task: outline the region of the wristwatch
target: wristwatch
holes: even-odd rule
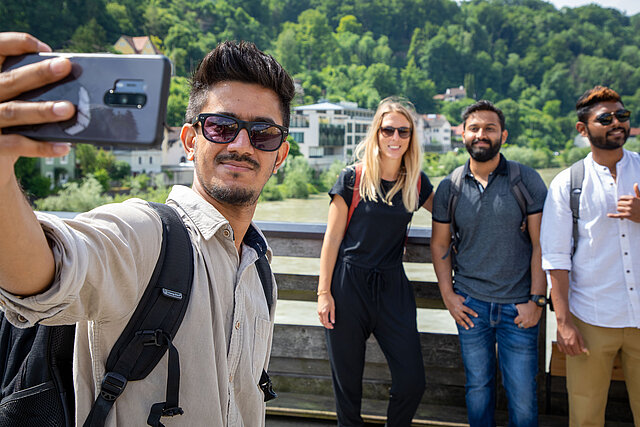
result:
[[[531,295],[530,299],[537,305],[540,307],[544,307],[548,302],[548,300],[546,296],[544,295]]]

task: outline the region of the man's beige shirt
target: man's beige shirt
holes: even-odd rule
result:
[[[175,207],[189,230],[194,252],[194,284],[187,312],[174,340],[180,356],[181,375],[179,403],[185,415],[160,419],[165,426],[263,426],[265,409],[262,392],[257,385],[263,369],[267,367],[271,345],[274,317],[269,312],[261,283],[254,264],[259,256],[253,248],[243,244],[241,259],[235,249],[232,230],[227,220],[213,207],[188,187],[175,186],[166,202]],[[38,322],[48,325],[77,323],[74,367],[77,425],[82,425],[99,390],[109,352],[133,313],[153,272],[161,247],[161,219],[143,200],[131,200],[120,204],[110,204],[67,220],[44,214],[37,215],[52,245],[56,263],[56,277],[52,286],[42,294],[23,299],[2,291],[0,298],[8,319],[16,325],[30,326]],[[109,414],[106,426],[144,426],[152,404],[165,401],[168,353],[146,379],[129,383]]]

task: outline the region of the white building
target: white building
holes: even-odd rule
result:
[[[452,147],[451,137],[452,133],[452,128],[450,123],[443,114],[425,114],[419,116],[417,126],[417,127],[423,131],[419,134],[419,141],[421,144],[424,151],[439,151],[443,152],[450,151]]]
[[[371,110],[358,107],[356,103],[350,102],[331,103],[326,101],[315,104],[295,107],[291,119],[289,135],[299,144],[301,152],[309,162],[310,166],[318,170],[325,170],[336,160],[347,162],[351,160],[356,146],[365,136],[375,112]]]

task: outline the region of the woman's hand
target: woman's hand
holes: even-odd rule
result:
[[[320,322],[325,328],[330,329],[334,329],[335,319],[335,303],[333,298],[330,292],[318,296],[318,306],[317,310]]]

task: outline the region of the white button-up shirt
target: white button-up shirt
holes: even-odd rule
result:
[[[566,169],[556,176],[550,185],[543,212],[541,233],[542,263],[543,270],[570,270],[569,307],[571,312],[584,322],[601,327],[640,327],[640,224],[626,219],[608,218],[607,213],[615,213],[619,197],[623,195],[635,195],[633,185],[640,182],[640,154],[624,150],[623,158],[616,165],[617,180],[614,180],[608,168],[594,162],[590,153],[584,161],[585,172],[580,201],[580,218],[578,222],[579,235],[575,255],[571,258],[572,240],[572,215],[570,207],[570,170]]]
[[[273,307],[270,315],[255,263],[259,255],[254,248],[243,243],[242,257],[238,257],[229,223],[214,207],[188,187],[174,186],[167,203],[176,207],[190,234],[194,252],[194,281],[189,304],[183,321],[173,341],[180,356],[180,405],[184,410],[184,415],[160,419],[165,426],[265,426],[264,396],[258,384],[262,371],[268,365],[274,320]],[[46,325],[77,323],[74,362],[74,381],[76,396],[76,424],[82,425],[100,388],[107,356],[130,318],[150,279],[160,252],[162,234],[160,217],[145,201],[133,199],[119,204],[109,204],[67,220],[39,213],[38,218],[53,247],[56,264],[56,278],[51,287],[39,295],[21,298],[0,290],[0,296],[8,319],[17,324],[22,316],[28,327],[39,321]],[[152,404],[166,400],[167,353],[145,380],[130,382],[111,410],[105,422],[107,426],[144,426]],[[260,241],[270,258],[272,253],[261,236]],[[275,302],[276,290],[274,285],[273,296]]]

